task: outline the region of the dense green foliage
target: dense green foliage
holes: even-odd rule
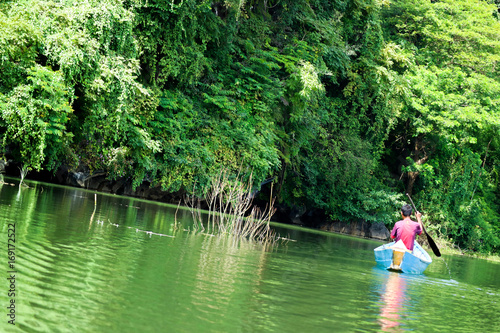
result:
[[[110,179],[130,179],[136,187],[144,181],[169,191],[191,191],[208,187],[221,168],[260,181],[274,176],[278,201],[289,206],[323,210],[331,219],[394,222],[405,191],[412,193],[427,217],[428,227],[462,248],[482,252],[500,251],[499,131],[500,127],[500,28],[498,7],[490,1],[454,0],[433,1],[385,0],[246,0],[209,1],[205,0],[88,0],[17,0],[0,3],[0,131],[4,153],[30,169],[56,170],[62,164],[91,173],[106,172]]]
[[[434,227],[460,247],[487,252],[500,250],[499,192],[498,179],[500,132],[500,72],[496,66],[500,58],[500,25],[498,21],[497,7],[485,1],[451,1],[421,2],[417,4],[406,1],[395,1],[385,13],[386,37],[399,45],[404,54],[411,54],[411,63],[403,73],[409,83],[410,90],[402,109],[402,113],[390,144],[392,154],[398,152],[408,160],[403,170],[407,171],[407,185],[416,193],[432,219]]]

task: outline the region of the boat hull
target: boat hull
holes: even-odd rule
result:
[[[385,244],[374,249],[375,259],[378,266],[385,269],[401,271],[405,273],[415,274],[419,274],[423,273],[432,260],[428,253],[416,242],[414,244],[414,248],[413,253],[405,252],[400,265],[393,265],[393,250],[392,246],[394,246],[396,242],[390,242],[392,243]]]

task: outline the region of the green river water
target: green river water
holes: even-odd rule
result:
[[[264,249],[259,244],[235,241],[228,238],[192,231],[190,211],[180,209],[176,216],[181,228],[174,228],[177,207],[125,197],[98,194],[94,203],[94,192],[28,181],[30,188],[18,188],[16,180],[10,180],[16,186],[0,185],[0,212],[2,257],[0,302],[2,306],[0,332],[324,332],[500,332],[500,263],[457,256],[432,257],[434,261],[423,275],[411,275],[389,272],[376,268],[373,251],[381,242],[279,225],[274,226],[280,234],[294,240],[273,249]]]

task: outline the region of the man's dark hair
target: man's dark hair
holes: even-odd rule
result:
[[[403,215],[403,216],[408,217],[411,215],[412,211],[412,207],[410,205],[406,204],[402,206],[401,211]]]

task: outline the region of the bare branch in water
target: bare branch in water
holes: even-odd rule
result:
[[[186,206],[190,207],[194,222],[194,230],[205,231],[205,223],[209,232],[225,234],[242,238],[251,239],[272,246],[276,245],[279,240],[283,241],[287,239],[280,237],[269,225],[270,220],[276,210],[274,206],[275,199],[270,199],[269,205],[262,211],[257,207],[253,205],[252,186],[252,173],[246,183],[239,174],[234,180],[229,179],[229,176],[226,170],[222,170],[217,177],[213,180],[211,185],[204,195],[207,208],[206,216],[207,220],[202,221],[201,199],[192,194],[185,197]]]
[[[19,168],[20,170],[20,175],[21,181],[20,179],[19,187],[23,186],[28,187],[29,187],[28,185],[24,183],[24,179],[28,172],[28,168],[26,166],[22,166],[23,167]]]

